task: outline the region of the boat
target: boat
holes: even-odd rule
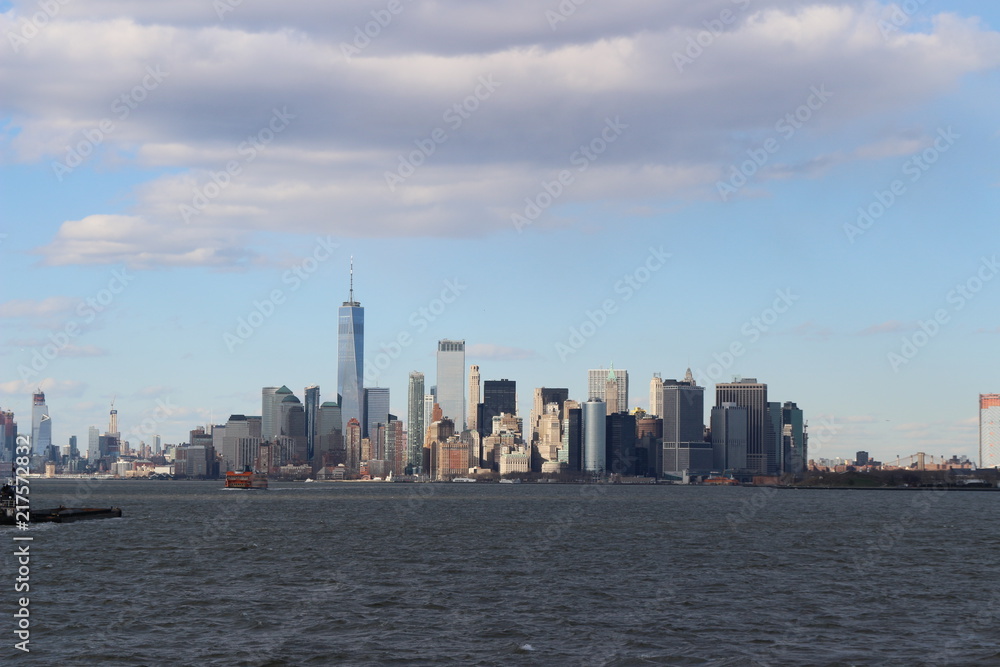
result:
[[[123,515],[121,508],[116,507],[104,508],[80,508],[60,506],[54,508],[24,511],[18,511],[14,488],[6,483],[0,490],[0,525],[13,525],[17,524],[23,525],[23,517],[27,514],[29,519],[28,523],[67,523],[82,520],[108,518],[117,518]],[[19,516],[22,523],[19,524]]]
[[[248,471],[242,472],[226,471],[225,489],[268,489],[268,484],[267,476],[263,473]]]
[[[512,479],[502,479],[501,478],[500,483],[509,484],[517,484],[521,483],[521,479],[519,478],[514,478]]]
[[[452,482],[454,482],[475,483],[477,480],[473,478],[463,477],[457,477],[452,479]]]

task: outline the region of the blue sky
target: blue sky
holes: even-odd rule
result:
[[[707,388],[740,374],[767,382],[772,400],[796,400],[813,426],[813,455],[849,457],[862,448],[883,459],[913,453],[977,455],[977,393],[1000,391],[997,251],[999,15],[986,2],[924,3],[741,1],[584,3],[564,16],[557,2],[411,3],[366,2],[333,9],[319,2],[241,3],[218,15],[207,2],[144,3],[110,1],[66,5],[37,27],[34,2],[0,4],[4,44],[0,49],[0,151],[2,408],[14,410],[23,431],[30,426],[30,393],[45,389],[57,444],[105,423],[114,396],[123,433],[180,442],[192,427],[260,411],[260,386],[319,384],[326,400],[336,395],[336,308],[346,299],[349,256],[355,256],[355,293],[366,309],[368,360],[401,334],[413,340],[378,374],[397,414],[405,416],[406,376],[418,369],[433,383],[436,340],[464,337],[484,379],[516,379],[525,416],[535,386],[564,386],[583,401],[587,369],[613,365],[631,372],[630,406],[647,406],[651,373],[680,378],[689,365]],[[282,300],[244,342],[227,346],[226,335],[277,289]],[[459,294],[426,328],[414,322],[451,283]],[[610,299],[612,313],[576,348],[570,336]],[[664,255],[638,291],[623,289],[625,276],[645,277],[646,261]],[[515,228],[527,199],[543,204],[530,224]],[[47,344],[60,347],[52,359],[37,363]],[[858,208],[877,213],[858,227]]]

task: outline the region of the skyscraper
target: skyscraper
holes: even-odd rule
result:
[[[609,473],[623,475],[635,475],[637,471],[635,456],[637,430],[635,415],[621,412],[616,412],[606,415],[605,463]]]
[[[362,389],[364,400],[364,415],[365,419],[362,437],[367,437],[374,440],[377,432],[376,426],[380,424],[384,426],[388,425],[388,418],[390,407],[390,392],[388,387],[371,387]]]
[[[582,405],[583,437],[583,470],[590,473],[603,474],[606,469],[606,407],[604,401],[598,398],[592,398]]]
[[[980,410],[979,421],[980,428],[979,437],[979,448],[980,468],[995,468],[1000,467],[1000,394],[980,394],[979,401]]]
[[[606,389],[610,380],[618,388],[617,399],[616,411],[628,411],[628,370],[614,369],[612,364],[611,369],[594,369],[588,370],[588,398],[598,398],[607,403]]]
[[[439,340],[437,355],[437,402],[440,406],[445,416],[454,422],[455,430],[459,432],[465,429],[465,340],[448,340]]]
[[[307,457],[311,462],[314,457],[318,410],[320,402],[320,386],[313,385],[305,388],[304,395],[305,426],[306,430]]]
[[[677,473],[685,470],[707,472],[713,467],[713,455],[712,444],[704,440],[704,388],[696,385],[689,369],[684,380],[680,381],[670,379],[662,380],[662,407],[663,473]]]
[[[795,475],[804,474],[808,460],[807,444],[807,436],[805,431],[803,411],[793,402],[785,402],[782,406],[782,466],[780,472]]]
[[[13,411],[0,411],[0,459],[7,461],[13,461],[16,453],[17,425],[15,420]]]
[[[88,430],[88,459],[92,462],[100,458],[100,435],[98,427],[94,426],[90,426]]]
[[[662,376],[658,373],[654,373],[650,383],[649,410],[650,415],[656,417],[662,417],[663,401],[662,389],[663,385]]]
[[[516,397],[516,382],[506,379],[499,380],[486,380],[483,385],[483,401],[480,405],[481,409],[477,411],[478,415],[481,435],[486,436],[492,433],[493,418],[505,413],[513,415],[517,414]]]
[[[565,458],[570,472],[581,472],[583,449],[583,434],[582,409],[579,403],[567,399],[563,403],[563,415],[562,444],[565,451]]]
[[[467,406],[468,410],[467,421],[468,429],[473,430],[477,430],[478,405],[480,402],[480,387],[481,377],[478,365],[471,365],[469,373],[469,397]]]
[[[414,371],[409,374],[408,393],[408,411],[407,415],[408,443],[407,464],[416,474],[422,462],[422,451],[425,432],[424,405],[425,378],[423,373]]]
[[[338,400],[341,407],[344,424],[355,418],[363,425],[363,408],[362,404],[364,345],[364,310],[359,302],[355,301],[353,295],[353,257],[351,263],[349,300],[343,303],[339,310],[338,325]]]
[[[31,445],[33,454],[41,454],[45,453],[51,444],[51,423],[45,399],[44,393],[39,389],[33,396],[32,421],[32,432]]]
[[[733,403],[727,402],[713,408],[711,414],[711,426],[713,453],[713,468],[719,471],[732,470],[741,470],[746,468],[746,456],[748,417],[748,409]]]
[[[721,406],[725,403],[732,403],[747,408],[748,414],[747,443],[747,469],[761,475],[768,474],[768,454],[765,447],[775,444],[768,439],[768,433],[771,429],[768,416],[767,385],[763,383],[758,383],[756,378],[744,378],[731,383],[717,383],[716,388],[716,405]]]
[[[265,441],[271,442],[278,433],[279,429],[280,409],[280,404],[284,397],[293,393],[285,386],[279,387],[266,387],[262,388],[261,426],[261,438]]]

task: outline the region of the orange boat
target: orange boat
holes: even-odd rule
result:
[[[268,489],[268,483],[267,476],[262,473],[258,473],[249,471],[240,473],[232,471],[227,471],[225,483],[225,488],[244,489]]]

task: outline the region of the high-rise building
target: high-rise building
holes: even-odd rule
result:
[[[278,406],[282,397],[275,399],[275,394],[279,391],[279,387],[262,387],[262,396],[261,415],[262,419],[261,436],[264,441],[272,441],[277,432]],[[292,392],[286,387],[282,386],[281,388],[287,394]]]
[[[318,468],[324,465],[331,465],[335,466],[342,463],[346,465],[346,457],[343,434],[343,424],[340,406],[336,403],[331,401],[322,402],[317,411],[315,439],[315,447],[313,457],[314,468]]]
[[[306,435],[307,457],[311,462],[314,458],[316,429],[316,424],[320,399],[320,386],[313,385],[305,388],[304,393],[304,406]]]
[[[546,407],[551,403],[556,403],[562,416],[564,403],[568,398],[568,389],[564,388],[557,388],[537,387],[534,391],[532,410],[529,416],[529,428],[531,432],[528,434],[526,439],[530,442],[534,442],[538,435],[538,427],[540,419],[546,412]]]
[[[730,383],[720,383],[716,385],[716,405],[720,406],[726,403],[732,403],[747,408],[748,414],[747,443],[747,469],[760,475],[770,474],[768,467],[768,447],[775,447],[774,438],[767,438],[771,428],[768,412],[767,385],[763,383],[758,383],[756,378],[744,378]]]
[[[351,419],[357,419],[363,426],[363,403],[364,323],[364,310],[360,303],[354,300],[353,291],[353,257],[351,262],[349,299],[339,308],[338,325],[338,398],[344,422],[348,424]]]
[[[0,411],[0,460],[11,461],[15,459],[16,452],[17,424],[15,420],[13,411]]]
[[[44,393],[39,389],[33,396],[32,421],[32,432],[31,445],[33,454],[42,454],[46,452],[51,444],[51,421],[49,415]]]
[[[618,402],[614,406],[616,412],[628,412],[628,370],[614,369],[613,364],[610,369],[594,369],[588,370],[588,398],[596,398],[601,399],[607,409],[608,398],[606,394],[609,381],[614,383],[617,388],[617,396],[613,398]]]
[[[694,472],[708,472],[712,467],[712,444],[705,441],[704,426],[704,388],[696,385],[689,369],[684,380],[666,379],[661,382],[662,405],[663,473],[675,474],[686,470]]]
[[[356,418],[352,418],[345,423],[345,441],[346,457],[347,461],[345,465],[349,475],[353,478],[359,474],[360,464],[362,460],[361,455],[362,438],[360,421]]]
[[[603,400],[593,397],[582,405],[583,437],[583,468],[584,472],[603,475],[606,470],[606,423],[607,417],[605,404]]]
[[[437,361],[437,402],[440,406],[445,416],[453,421],[457,432],[464,430],[466,413],[465,408],[465,340],[449,340],[445,339],[438,342]]]
[[[663,382],[660,373],[654,373],[650,383],[649,410],[649,415],[656,417],[662,417],[663,404],[662,403],[663,398],[662,391]]]
[[[364,400],[364,424],[363,436],[375,440],[378,425],[387,425],[390,406],[390,392],[388,387],[371,387],[362,389]]]
[[[748,409],[731,402],[726,402],[713,408],[711,414],[711,428],[713,452],[713,468],[718,471],[733,470],[742,470],[746,468],[746,457],[748,418]]]
[[[636,474],[635,455],[637,430],[635,415],[622,412],[616,412],[606,415],[606,427],[605,460],[608,472],[612,474],[631,476]]]
[[[479,405],[477,410],[479,423],[479,431],[482,436],[486,436],[492,433],[493,418],[505,413],[512,415],[517,415],[517,405],[516,382],[506,379],[499,380],[486,380],[483,384],[483,402]]]
[[[478,410],[478,406],[480,402],[480,389],[481,377],[478,365],[471,365],[469,375],[469,397],[467,405],[468,412],[467,419],[467,425],[470,430],[479,430],[477,426]]]
[[[409,373],[408,396],[407,431],[408,450],[407,464],[414,474],[419,474],[419,470],[422,460],[422,451],[425,432],[425,423],[424,419],[425,409],[425,378],[423,373],[415,371]]]
[[[563,402],[562,412],[563,416],[562,443],[568,471],[573,472],[580,472],[582,468],[583,442],[583,424],[582,409],[579,402],[567,400]]]
[[[88,458],[92,463],[100,458],[100,433],[98,427],[94,426],[90,426],[88,430]]]
[[[1000,394],[979,394],[979,450],[980,468],[995,468],[1000,467]]]
[[[424,395],[423,410],[423,429],[424,433],[422,440],[423,442],[426,438],[427,429],[433,422],[434,409],[436,405],[436,393],[428,393]],[[423,453],[421,453],[421,459],[419,465],[423,467]],[[421,474],[426,474],[426,471],[421,470]],[[432,392],[436,389],[432,386]]]
[[[289,394],[284,397],[280,405],[280,417],[278,437],[284,439],[284,449],[282,457],[283,462],[293,461],[299,463],[307,462],[305,412],[301,402],[295,395]]]
[[[803,412],[794,402],[786,402],[781,406],[782,420],[781,465],[780,472],[793,475],[800,475],[805,472],[808,460],[807,443]]]
[[[212,447],[222,455],[222,465],[226,471],[242,472],[248,467],[252,468],[257,460],[262,439],[262,416],[230,415],[227,423],[223,426],[218,426],[212,429]]]

